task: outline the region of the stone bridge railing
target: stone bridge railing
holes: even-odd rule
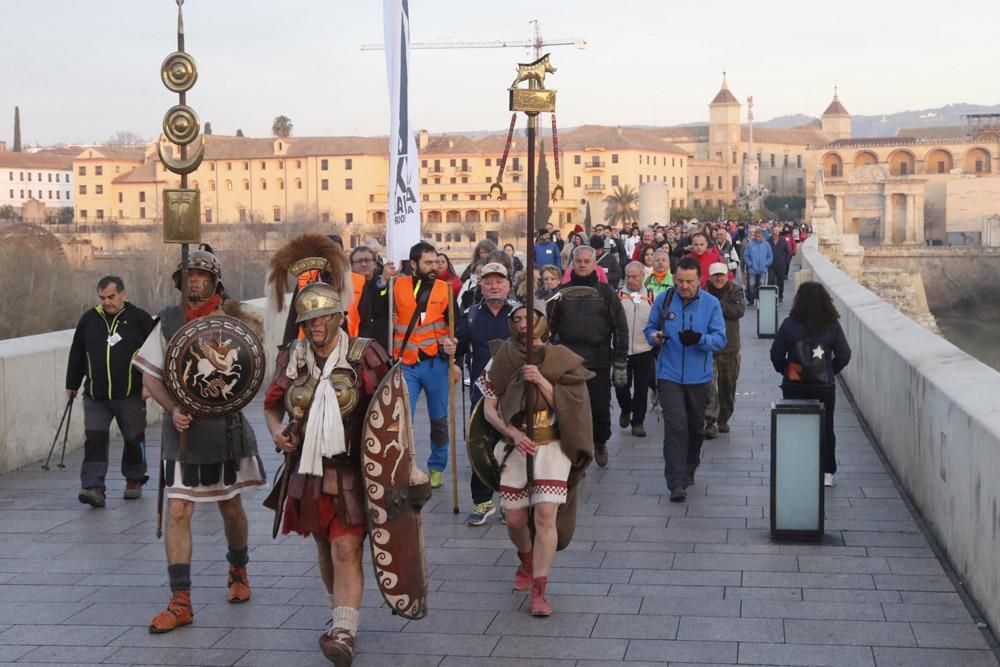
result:
[[[843,376],[858,406],[890,464],[948,556],[962,582],[994,628],[1000,627],[1000,409],[1000,374],[943,339],[921,327],[846,275],[819,253],[814,238],[803,245],[801,280],[813,279],[824,284],[833,296],[854,355]]]
[[[0,341],[0,473],[8,472],[45,459],[66,404],[65,383],[66,364],[73,336],[73,329]],[[265,316],[265,346],[269,354],[266,381],[270,379],[275,349],[283,326],[283,316]],[[83,445],[84,434],[82,401],[78,398],[73,409],[67,451]],[[159,420],[161,410],[151,402],[147,420],[153,424]],[[261,313],[265,313],[265,298],[244,302]],[[52,458],[58,461],[61,439]]]

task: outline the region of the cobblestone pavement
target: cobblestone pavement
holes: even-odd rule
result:
[[[636,438],[615,426],[607,469],[591,468],[582,488],[578,527],[571,547],[558,555],[550,580],[551,619],[533,619],[526,611],[526,594],[510,592],[516,557],[501,523],[467,528],[469,468],[459,447],[461,515],[452,514],[449,477],[423,512],[430,584],[429,615],[411,623],[390,614],[375,589],[369,566],[356,666],[509,666],[581,667],[613,664],[690,666],[749,665],[836,667],[995,667],[999,665],[842,394],[837,401],[839,484],[826,492],[826,537],[822,544],[773,544],[768,535],[769,406],[781,394],[767,358],[768,342],[754,337],[756,313],[750,310],[743,323],[743,367],[731,433],[706,443],[704,460],[685,505],[669,503],[662,475],[661,425],[655,412],[647,418],[648,438]],[[329,615],[311,542],[295,536],[270,540],[272,514],[260,506],[264,491],[243,496],[250,523],[252,601],[239,607],[225,604],[225,540],[217,511],[199,507],[193,523],[195,624],[166,635],[149,635],[145,626],[169,597],[162,544],[155,539],[155,483],[139,501],[122,501],[123,480],[112,463],[108,507],[95,511],[76,502],[80,451],[67,457],[67,470],[44,473],[37,464],[0,478],[0,642],[0,660],[18,664],[327,665],[316,646]],[[259,403],[248,409],[262,443],[268,442]],[[148,432],[150,460],[158,457],[159,426]],[[273,447],[261,446],[269,473],[278,467]],[[428,424],[425,417],[417,420],[424,461]],[[114,443],[111,460],[120,456],[120,442]]]

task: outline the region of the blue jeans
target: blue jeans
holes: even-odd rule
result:
[[[767,272],[762,273],[748,273],[746,293],[748,303],[751,305],[755,302],[757,298],[758,288],[762,285],[767,283]]]
[[[426,395],[426,400],[431,426],[431,452],[427,462],[428,469],[442,471],[446,468],[448,461],[448,445],[447,412],[449,387],[448,360],[437,357],[409,365],[403,364],[403,374],[407,384],[411,406],[411,416],[415,416],[418,398],[422,388]]]

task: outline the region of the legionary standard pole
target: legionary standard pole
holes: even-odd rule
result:
[[[184,0],[175,0],[178,7],[177,30],[177,50],[164,59],[160,72],[162,81],[167,89],[178,94],[178,103],[167,110],[162,123],[163,133],[167,141],[179,147],[179,159],[174,157],[173,150],[162,141],[158,145],[158,156],[165,169],[180,176],[180,189],[164,189],[163,232],[164,243],[181,245],[180,308],[183,317],[188,309],[187,275],[189,243],[200,243],[200,194],[198,190],[188,189],[188,175],[199,167],[204,157],[205,146],[202,138],[189,156],[188,146],[198,139],[200,132],[200,121],[197,114],[186,102],[186,92],[194,86],[198,76],[196,61],[186,52],[182,8]],[[158,494],[157,537],[162,536],[162,511],[164,488],[164,470],[161,456]],[[180,433],[180,459],[184,462],[187,448],[187,432]]]
[[[500,170],[501,178],[509,147],[517,112],[524,112],[527,117],[527,171],[526,218],[527,222],[526,237],[526,299],[527,335],[525,364],[533,364],[533,339],[535,314],[533,309],[534,279],[535,197],[536,193],[535,170],[535,150],[537,118],[540,113],[552,113],[554,129],[555,90],[547,90],[544,85],[545,75],[556,71],[551,65],[549,53],[532,62],[519,64],[517,76],[509,89],[509,108],[514,114]],[[534,419],[530,408],[534,405],[530,389],[525,392],[525,432],[529,439],[534,439]],[[526,464],[529,487],[533,482],[533,457],[528,455]],[[517,88],[520,82],[527,82],[528,88]],[[500,198],[504,197],[501,185]]]

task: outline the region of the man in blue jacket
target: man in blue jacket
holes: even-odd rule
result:
[[[538,270],[547,265],[554,265],[562,271],[561,257],[558,245],[552,240],[551,233],[546,230],[542,230],[538,235],[537,239],[534,245],[535,255],[535,265]]]
[[[650,344],[659,348],[656,369],[658,391],[664,418],[664,444],[665,475],[671,502],[683,502],[686,498],[686,487],[693,483],[695,472],[699,464],[704,434],[704,420],[713,374],[713,353],[722,349],[727,341],[724,318],[719,301],[706,291],[700,289],[700,266],[697,260],[686,256],[678,262],[674,277],[674,287],[660,294],[655,300],[644,333]]]
[[[749,305],[753,306],[756,300],[758,288],[761,284],[766,284],[769,268],[774,260],[771,244],[765,241],[763,229],[757,228],[753,233],[751,242],[744,252],[744,261],[747,272],[747,300]]]

